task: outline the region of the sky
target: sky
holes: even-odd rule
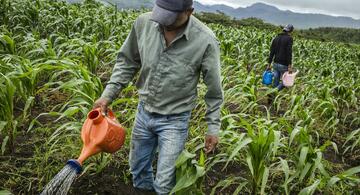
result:
[[[294,12],[305,13],[318,13],[336,16],[347,16],[352,17],[356,19],[360,19],[360,0],[194,0],[204,4],[210,5],[217,4],[224,4],[235,8],[240,7],[246,7],[255,3],[260,2],[275,6],[282,10],[290,10]]]

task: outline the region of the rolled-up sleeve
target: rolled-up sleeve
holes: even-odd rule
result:
[[[134,77],[137,72],[141,67],[141,63],[138,46],[137,36],[135,28],[136,24],[136,20],[129,34],[121,48],[117,56],[117,59],[111,75],[110,79],[107,83],[106,87],[101,96],[103,98],[105,98],[112,102],[118,95],[121,90],[125,88]]]
[[[207,123],[208,127],[207,135],[218,135],[220,128],[220,116],[221,108],[223,101],[223,92],[221,83],[220,66],[220,51],[218,42],[214,39],[208,46],[204,55],[201,66],[201,70],[203,77],[204,82],[207,87],[207,91],[205,95],[205,100],[207,108],[205,119]]]

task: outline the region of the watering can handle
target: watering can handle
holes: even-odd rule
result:
[[[102,112],[100,107],[94,109],[92,110],[97,110],[105,117],[107,117],[111,119],[116,119],[115,115],[111,109],[109,108],[107,109],[107,113],[104,113]]]
[[[108,109],[108,112],[106,116],[112,119],[116,119],[115,115],[111,109]]]

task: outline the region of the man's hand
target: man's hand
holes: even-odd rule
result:
[[[205,153],[209,153],[215,150],[215,149],[217,145],[219,140],[218,136],[212,135],[206,135],[205,140]]]
[[[291,74],[293,70],[292,67],[291,63],[288,67],[288,72]]]
[[[268,64],[266,70],[271,70],[272,66],[271,68],[271,64]]]
[[[99,98],[99,99],[95,101],[93,108],[93,109],[98,108],[100,107],[101,109],[101,111],[103,115],[107,115],[107,108],[108,110],[109,101],[107,99],[103,98]]]

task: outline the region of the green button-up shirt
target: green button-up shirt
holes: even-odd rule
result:
[[[220,75],[220,54],[218,41],[212,31],[195,17],[191,16],[185,28],[167,47],[162,28],[159,24],[150,20],[152,13],[146,13],[139,16],[134,23],[131,31],[120,50],[110,80],[101,96],[111,101],[115,99],[120,91],[127,86],[138,71],[140,75],[136,83],[138,90],[140,100],[144,102],[146,111],[167,115],[179,113],[192,110],[196,106],[197,92],[197,86],[201,74],[207,87],[207,92],[205,96],[205,100],[207,107],[205,118],[208,123],[208,135],[217,135],[220,128],[220,108],[223,101],[223,94]]]

